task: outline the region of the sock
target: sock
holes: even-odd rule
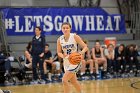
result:
[[[90,74],[93,74],[93,71],[90,71]]]
[[[80,75],[84,75],[84,72],[81,72]]]

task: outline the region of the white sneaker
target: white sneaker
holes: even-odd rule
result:
[[[28,68],[32,68],[32,63],[27,63],[29,64],[23,64]]]
[[[10,74],[11,73],[7,72],[3,75],[6,77],[6,76],[10,76]]]
[[[3,92],[2,93],[11,93],[11,91],[10,90],[3,90]],[[1,93],[1,92],[0,93]]]
[[[48,80],[51,81],[52,81],[52,74],[50,73],[48,73]]]
[[[38,80],[33,80],[29,83],[34,84],[38,84]]]
[[[45,84],[46,82],[46,81],[42,79],[38,82],[41,84]]]

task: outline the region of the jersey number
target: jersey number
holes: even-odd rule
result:
[[[67,52],[67,54],[71,54],[71,49],[68,49]]]

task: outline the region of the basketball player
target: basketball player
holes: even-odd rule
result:
[[[96,40],[95,45],[96,46],[92,48],[92,54],[94,62],[95,62],[96,74],[99,75],[99,69],[98,71],[99,65],[103,65],[104,69],[103,70],[105,73],[107,69],[107,61],[105,57],[104,56],[104,52],[103,54],[104,49],[101,47],[100,42],[99,40]]]
[[[64,93],[70,93],[70,89],[69,82],[69,80],[76,89],[77,91],[77,93],[81,93],[81,87],[77,80],[76,73],[80,68],[81,67],[81,63],[77,65],[74,65],[70,64],[68,58],[69,54],[74,53],[72,52],[77,52],[77,44],[79,44],[82,48],[81,53],[80,51],[81,55],[81,56],[88,50],[87,46],[79,36],[75,34],[70,33],[71,29],[71,27],[70,23],[65,22],[65,23],[62,24],[61,28],[64,35],[60,36],[57,41],[57,49],[58,57],[59,55],[62,59],[63,57],[63,64],[65,72],[64,77],[63,75],[62,81],[64,89]]]

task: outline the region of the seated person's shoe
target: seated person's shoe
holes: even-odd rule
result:
[[[10,73],[9,72],[5,72],[4,76],[6,77],[10,77]]]
[[[46,81],[42,79],[38,82],[41,84],[45,84],[46,82]]]
[[[37,80],[33,80],[29,83],[32,84],[38,84],[40,82]]]

